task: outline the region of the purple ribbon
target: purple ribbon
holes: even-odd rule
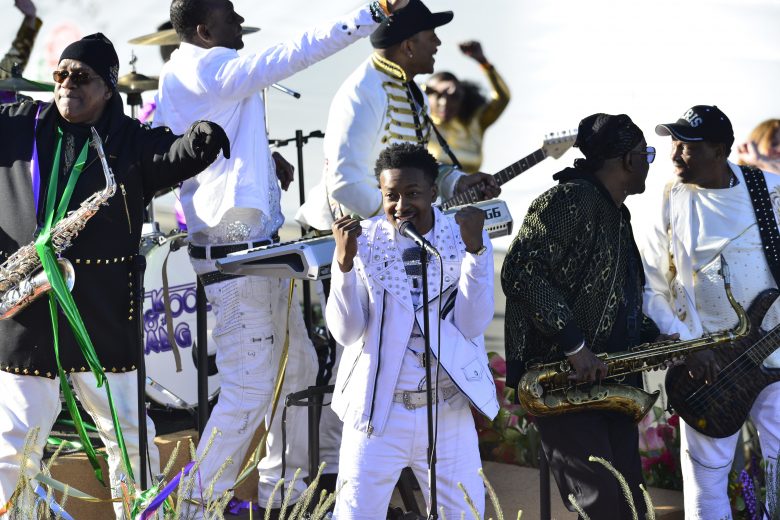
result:
[[[182,476],[188,476],[196,461],[191,461],[184,467],[183,472],[179,472],[162,490],[150,503],[140,516],[140,520],[148,520],[164,502],[169,497],[179,484],[180,480]]]
[[[33,195],[36,211],[36,216],[38,213],[38,205],[40,189],[40,182],[41,178],[40,174],[39,165],[36,135],[37,137],[37,128],[41,109],[41,105],[39,104],[36,115],[34,128],[33,143],[33,149],[31,163],[31,171]]]
[[[249,510],[250,508],[254,511],[259,512],[260,508],[259,505],[254,503],[250,501],[242,500],[236,498],[232,498],[227,505],[226,512],[236,516],[241,515],[243,510]]]

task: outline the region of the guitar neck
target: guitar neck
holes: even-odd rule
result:
[[[531,154],[510,165],[493,175],[498,185],[501,186],[537,164],[546,158],[544,151],[540,148]],[[478,185],[467,190],[443,202],[440,206],[443,211],[452,207],[468,204],[472,204],[481,200],[481,190],[476,189],[482,185]]]
[[[745,352],[745,355],[749,357],[753,363],[757,366],[763,363],[765,359],[775,351],[780,343],[780,324],[767,333]]]

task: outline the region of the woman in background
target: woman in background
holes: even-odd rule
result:
[[[738,162],[742,165],[749,165],[757,167],[765,171],[780,174],[780,119],[768,119],[759,124],[750,134],[747,142],[740,144],[738,148]]]
[[[459,81],[457,77],[449,72],[441,72],[431,75],[425,86],[425,91],[428,96],[433,121],[460,163],[464,172],[473,173],[479,171],[482,161],[482,143],[485,130],[496,121],[510,101],[510,92],[504,81],[484,55],[480,42],[468,41],[459,45],[462,52],[479,63],[485,73],[491,89],[489,101],[482,95],[477,84],[469,81]],[[440,163],[453,164],[453,161],[440,145],[437,139],[433,138],[429,142],[428,150]]]

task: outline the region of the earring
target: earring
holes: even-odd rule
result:
[[[413,58],[413,54],[411,53],[408,54],[408,55],[411,60]]]

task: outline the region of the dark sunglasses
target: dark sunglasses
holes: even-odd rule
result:
[[[54,70],[52,74],[53,81],[61,85],[68,77],[74,85],[79,86],[87,84],[99,76],[93,76],[83,70],[70,71],[66,70]]]
[[[655,147],[651,146],[647,146],[645,151],[633,151],[630,153],[634,154],[645,155],[648,163],[653,163],[656,155],[656,151]]]

